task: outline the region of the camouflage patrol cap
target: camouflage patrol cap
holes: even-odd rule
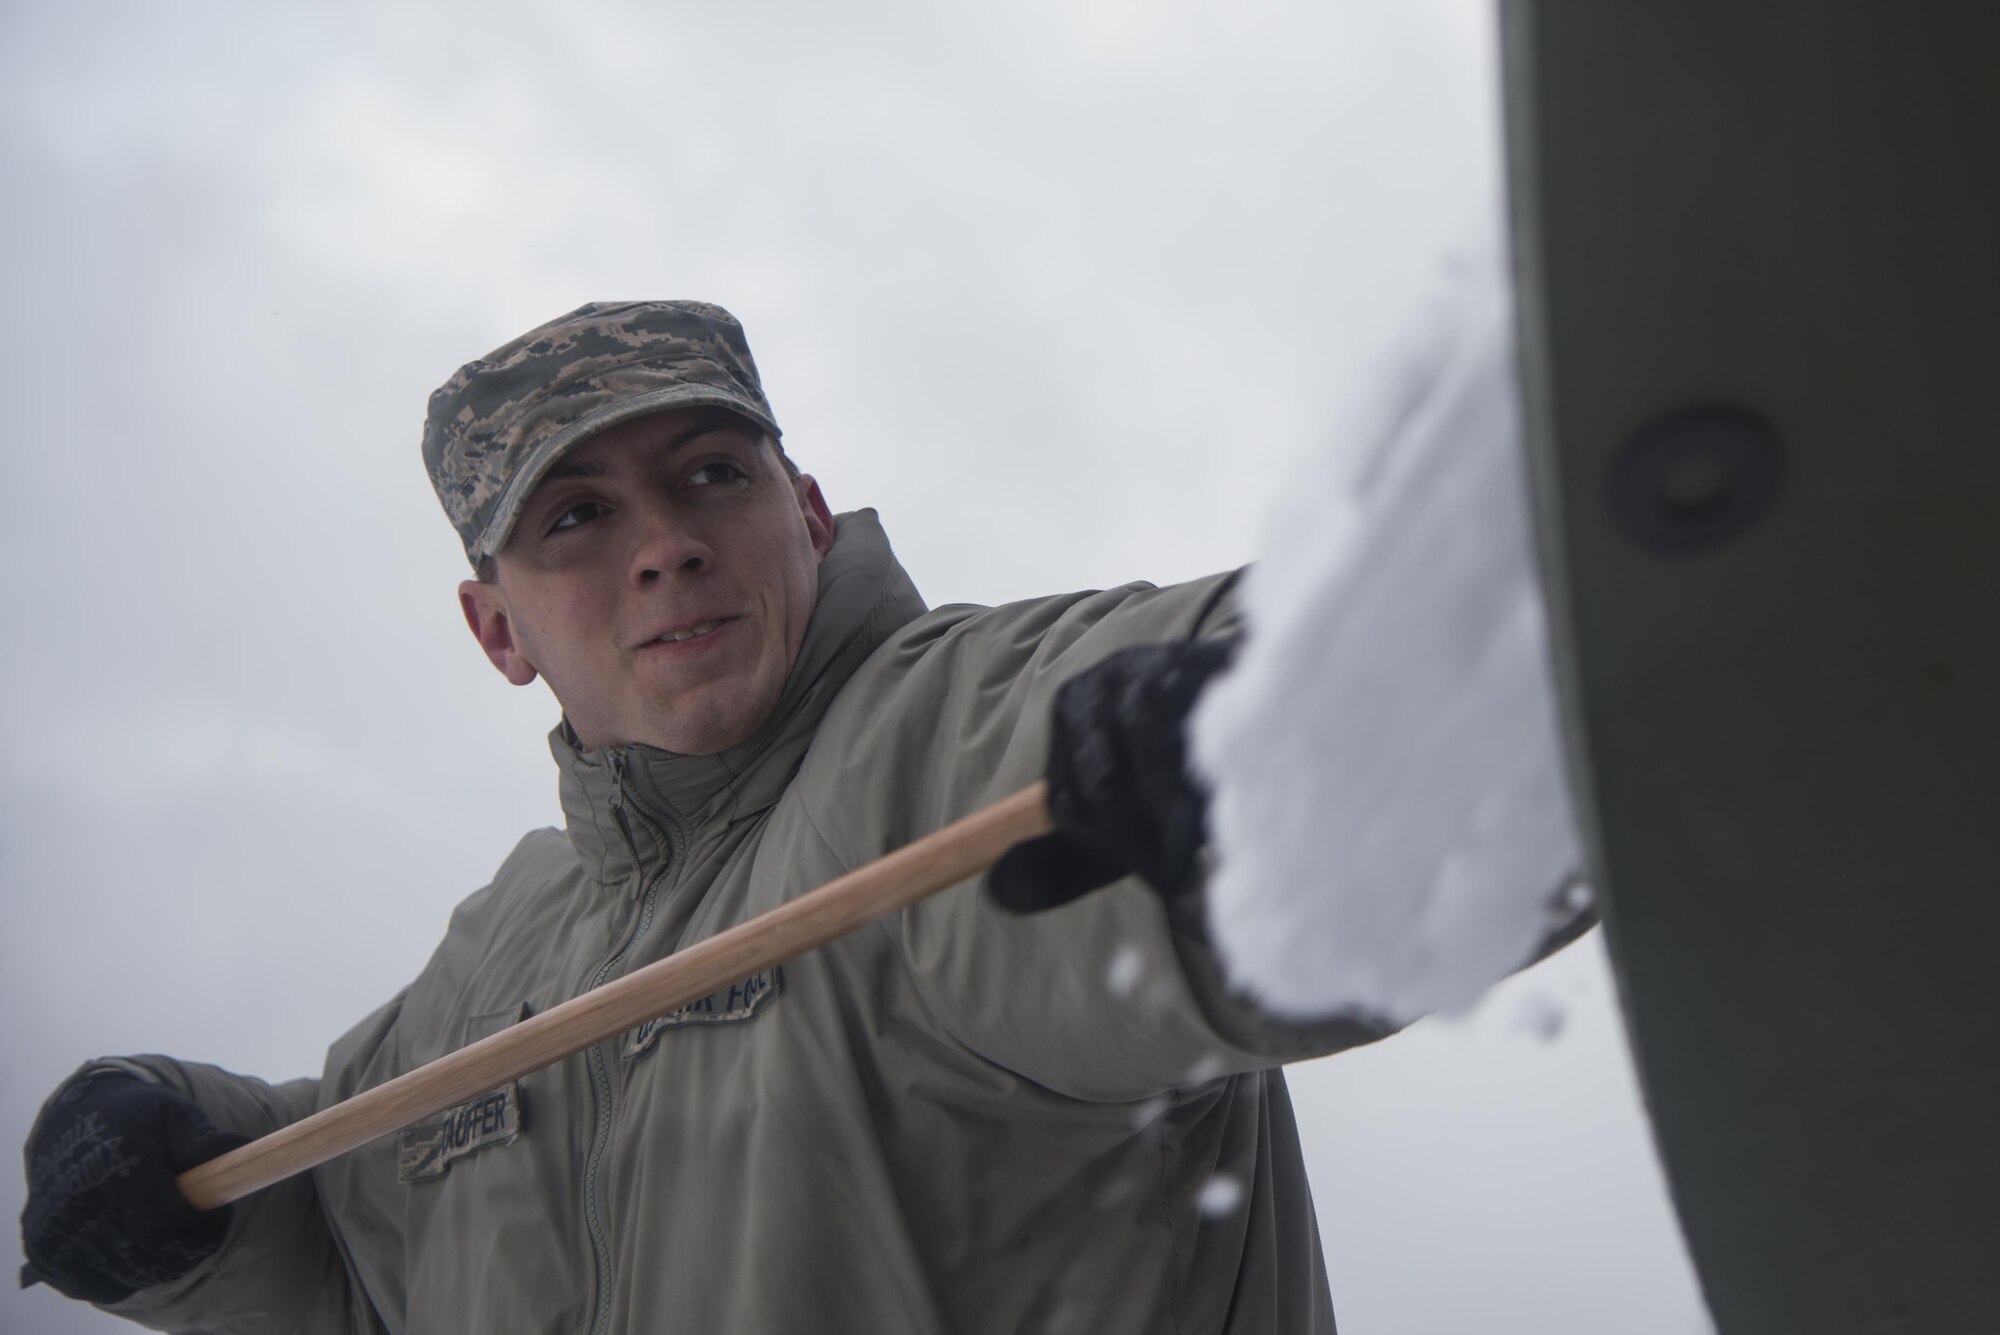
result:
[[[720,306],[690,301],[588,303],[461,367],[430,399],[423,441],[424,460],[435,489],[474,566],[503,547],[526,499],[559,456],[589,436],[631,418],[665,410],[696,406],[723,406],[754,422],[776,439],[780,436],[739,322]]]

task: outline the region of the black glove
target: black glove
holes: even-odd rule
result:
[[[41,1280],[68,1297],[98,1303],[116,1302],[143,1288],[179,1279],[220,1247],[229,1223],[229,1209],[202,1212],[189,1205],[175,1184],[177,1174],[247,1142],[247,1137],[217,1130],[196,1105],[174,1089],[115,1071],[91,1075],[64,1090],[36,1123],[25,1152],[30,1194],[22,1215],[22,1288]]]
[[[1172,902],[1195,887],[1195,855],[1205,841],[1206,795],[1187,768],[1186,721],[1204,687],[1234,658],[1237,637],[1137,647],[1121,651],[1063,684],[1055,699],[1047,771],[1053,833],[1017,844],[1000,858],[988,876],[988,891],[999,905],[1021,914],[1058,906],[1133,872]]]

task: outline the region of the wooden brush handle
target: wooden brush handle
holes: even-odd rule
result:
[[[405,1126],[440,1112],[794,957],[984,871],[1011,845],[1049,831],[1045,784],[1039,782],[750,920],[189,1170],[176,1179],[185,1198],[200,1210],[217,1208]]]

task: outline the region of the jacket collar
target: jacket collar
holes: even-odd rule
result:
[[[560,795],[571,844],[596,879],[605,884],[637,883],[670,851],[661,845],[660,817],[679,827],[677,836],[697,844],[705,832],[766,809],[778,799],[796,772],[827,707],[858,666],[894,631],[925,612],[921,597],[893,553],[874,510],[865,509],[837,517],[834,544],[820,565],[817,599],[796,662],[770,718],[744,743],[713,756],[685,755],[639,744],[582,750],[565,720],[550,735],[550,747],[561,772]],[[649,819],[633,820],[628,807],[635,805]]]

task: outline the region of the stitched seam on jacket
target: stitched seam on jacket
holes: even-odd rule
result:
[[[852,869],[824,833],[806,802],[802,800],[798,804],[798,809],[810,830],[830,856],[842,875],[851,871]]]
[[[582,777],[579,772],[576,779],[580,787],[584,787],[585,796],[584,805],[589,815],[592,828],[596,833],[600,849],[593,872],[593,878],[599,886],[609,887],[606,871],[609,861],[608,850],[614,846],[599,817],[597,803],[588,799],[588,786],[584,786]],[[580,771],[585,765],[580,755],[571,761],[572,770]],[[635,874],[643,874],[641,869],[635,868]]]

